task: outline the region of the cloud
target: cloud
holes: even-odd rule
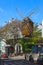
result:
[[[3,12],[4,11],[1,7],[0,10],[0,12]]]

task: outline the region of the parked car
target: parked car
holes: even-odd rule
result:
[[[37,62],[39,65],[43,65],[43,54],[40,54],[37,60]]]

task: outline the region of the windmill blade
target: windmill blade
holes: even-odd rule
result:
[[[20,12],[18,8],[16,8],[16,12],[18,13],[21,18],[25,18],[24,17],[21,12]]]
[[[16,8],[16,10],[20,17],[24,19],[27,17],[30,17],[31,16],[38,11],[39,11],[39,7],[36,7],[32,9],[29,13],[29,15],[25,16],[23,16],[21,12],[20,12],[18,8]],[[28,13],[27,12],[27,14],[28,14]]]
[[[26,17],[30,17],[31,16],[39,10],[39,8],[37,7],[33,9],[32,9],[30,13],[29,11],[30,14]]]

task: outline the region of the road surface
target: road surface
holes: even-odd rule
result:
[[[31,63],[23,59],[16,60],[10,59],[0,59],[1,65],[38,65],[34,63]]]

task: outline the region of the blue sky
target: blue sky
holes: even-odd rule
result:
[[[0,0],[0,26],[4,26],[5,22],[5,21],[9,21],[12,17],[13,18],[17,19],[16,18],[18,19],[22,19],[21,16],[20,17],[16,10],[17,7],[18,9],[21,13],[22,15],[26,17],[27,15],[28,17],[32,10],[33,9],[37,7],[40,9],[37,11],[31,16],[30,17],[34,23],[41,23],[41,22],[43,18],[43,0]]]

